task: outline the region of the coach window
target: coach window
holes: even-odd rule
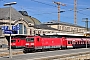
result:
[[[78,43],[79,45],[79,40]]]
[[[83,43],[84,45],[84,40]]]
[[[84,43],[85,45],[85,40]]]
[[[88,40],[87,43],[88,45]]]
[[[85,40],[84,43],[85,44],[86,44]]]
[[[84,44],[83,40],[82,43],[83,44]]]
[[[82,45],[82,40],[81,43]]]
[[[71,43],[72,45],[72,40]]]
[[[79,43],[80,45],[80,40]]]
[[[81,45],[81,40],[80,43]]]
[[[68,41],[68,44],[72,44],[72,41]]]
[[[76,43],[77,45],[77,42]]]
[[[70,41],[68,41],[68,44],[70,44]]]

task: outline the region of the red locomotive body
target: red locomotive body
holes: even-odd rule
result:
[[[57,49],[55,48],[59,49],[62,48],[66,48],[67,45],[66,44],[67,42],[65,38],[57,38],[51,37],[47,37],[43,36],[45,37],[39,36],[31,36],[33,37],[29,36],[31,37],[26,37],[26,45],[24,49],[24,52],[33,51],[37,50],[50,49],[54,48]]]
[[[26,42],[25,38],[12,38],[11,41],[11,48],[24,48],[26,43]]]
[[[28,36],[26,35],[14,35],[16,36],[12,36],[11,41],[11,48],[24,48],[26,43],[26,39],[24,39]]]

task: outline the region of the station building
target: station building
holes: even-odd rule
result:
[[[67,33],[80,34],[84,34],[82,33],[86,31],[86,28],[82,26],[75,25],[70,23],[62,22],[58,22],[54,20],[48,21],[50,22],[41,23],[39,19],[38,21],[38,18],[34,18],[34,17],[28,15],[27,11],[18,11],[12,7],[11,10],[11,22],[10,20],[10,11],[9,13],[10,9],[9,7],[6,8],[0,8],[0,23],[3,23],[1,24],[0,25],[1,29],[0,30],[1,30],[0,35],[0,40],[5,43],[7,43],[6,40],[5,36],[9,36],[9,34],[4,34],[2,30],[2,26],[10,26],[10,21],[11,23],[11,27],[12,26],[18,25],[20,27],[18,31],[17,29],[18,32],[17,35],[31,35],[40,34],[53,33],[57,33],[58,32],[63,33]],[[11,34],[14,35],[16,34]]]

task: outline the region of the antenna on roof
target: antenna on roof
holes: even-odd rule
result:
[[[21,11],[25,11],[22,5],[21,7]]]

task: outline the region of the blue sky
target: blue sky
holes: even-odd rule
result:
[[[23,10],[27,11],[29,15],[36,18],[42,22],[42,23],[47,22],[53,20],[58,20],[58,14],[57,16],[58,12],[57,14],[58,9],[57,11],[57,5],[52,2],[52,0],[0,0],[0,8],[4,8],[3,4],[5,3],[12,2],[17,2],[17,4],[12,6],[14,7],[12,8],[14,8],[19,11],[22,10]],[[74,24],[74,10],[73,12],[74,6],[74,0],[55,0],[53,1],[64,3],[62,4],[66,4],[66,6],[61,6],[61,12],[63,10],[64,11],[66,12],[60,13],[60,21]],[[84,26],[85,26],[85,22],[82,22],[83,17],[84,18],[88,18],[90,20],[90,9],[86,9],[86,8],[90,8],[90,0],[77,0],[77,12],[78,10],[77,17],[77,25]],[[90,22],[89,23],[89,28],[90,26]]]

